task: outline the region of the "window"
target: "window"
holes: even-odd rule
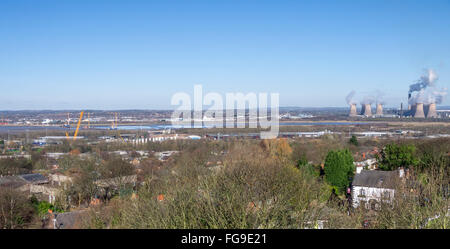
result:
[[[360,201],[360,206],[365,209],[367,209],[367,202],[363,200]]]
[[[382,196],[381,194],[382,199],[390,199],[390,192],[389,191],[386,191],[382,192]]]
[[[369,202],[369,207],[371,210],[375,210],[378,209],[378,205],[376,200],[375,199],[371,199]]]
[[[364,197],[365,195],[365,189],[361,188],[360,191],[359,196],[360,196]]]

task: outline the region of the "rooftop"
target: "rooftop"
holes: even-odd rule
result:
[[[48,179],[44,176],[38,173],[34,173],[36,174],[29,174],[19,175],[19,177],[29,183],[36,184],[40,184],[47,183],[48,181]]]
[[[379,188],[394,188],[396,181],[399,177],[398,178],[399,174],[398,171],[390,171],[368,170],[363,170],[358,174],[356,174],[353,180],[352,185],[355,186],[359,186]]]
[[[26,184],[26,181],[22,179],[17,176],[2,176],[4,177],[0,177],[0,187],[4,187],[17,188],[22,186]]]

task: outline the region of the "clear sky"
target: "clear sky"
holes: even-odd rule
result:
[[[194,84],[203,84],[203,92],[218,92],[224,96],[226,92],[280,92],[280,106],[346,106],[345,96],[354,89],[358,98],[376,91],[382,91],[388,106],[399,106],[401,102],[406,103],[408,86],[419,78],[425,68],[433,68],[439,76],[438,86],[450,88],[450,0],[434,1],[364,1],[324,1],[204,0],[118,1],[72,0],[44,1],[0,0],[0,110],[39,109],[149,109],[170,108],[170,97],[180,91],[192,93]],[[449,95],[443,105],[450,105]]]

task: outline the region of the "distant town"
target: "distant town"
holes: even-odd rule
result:
[[[21,245],[27,241],[34,247],[40,242],[47,247],[70,245],[108,247],[106,243],[126,243],[126,247],[162,244],[164,248],[287,248],[286,243],[302,248],[309,239],[312,245],[329,245],[365,246],[377,240],[393,247],[392,240],[405,247],[420,240],[429,246],[438,239],[424,237],[433,235],[447,244],[444,234],[436,231],[450,228],[450,100],[448,96],[450,77],[450,0],[418,1],[157,1],[24,1],[0,1],[0,223],[0,229],[21,229],[29,234],[7,232],[0,237]],[[396,232],[350,234],[353,229],[434,229],[431,233],[403,235]],[[79,229],[76,234],[54,231],[60,229]],[[105,237],[92,229],[108,230]],[[312,229],[334,229],[327,234]],[[132,230],[128,239],[122,229]]]

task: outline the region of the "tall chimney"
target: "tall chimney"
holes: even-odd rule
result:
[[[376,111],[376,115],[383,115],[383,108],[381,103],[378,103],[377,106]]]
[[[400,117],[403,117],[403,104],[401,101],[400,112]]]
[[[433,118],[437,117],[436,106],[436,105],[437,104],[433,103],[431,104],[430,104],[428,109],[427,116],[425,117],[429,118]]]
[[[350,109],[349,117],[350,116],[355,116],[357,115],[357,111],[356,104],[351,104]]]
[[[423,105],[423,103],[417,103],[415,106],[414,118],[425,118],[424,110]]]
[[[371,105],[369,104],[365,104],[364,106],[362,115],[369,116],[373,115],[372,114],[371,109]]]
[[[409,103],[411,97],[411,93],[408,93],[408,103]],[[408,104],[408,111],[409,110],[413,109],[412,108],[411,104]]]

